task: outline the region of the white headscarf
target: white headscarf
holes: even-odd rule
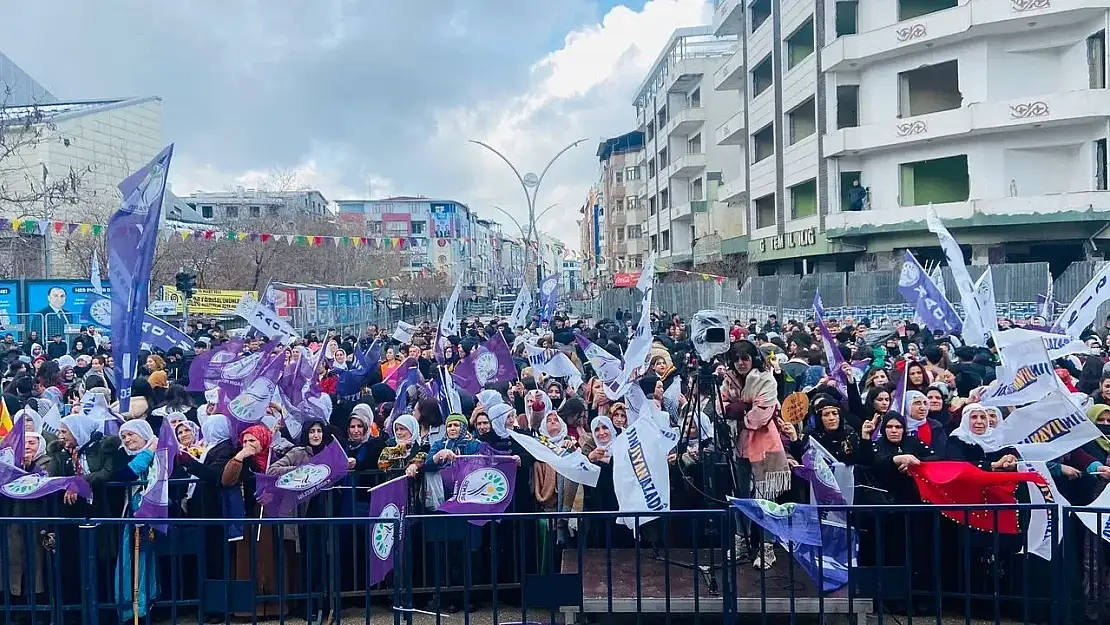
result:
[[[609,416],[601,415],[596,417],[591,421],[590,428],[591,435],[593,435],[596,446],[598,448],[607,450],[617,435],[617,430]],[[605,425],[609,430],[611,434],[610,440],[604,444],[599,441],[594,433],[597,429],[599,425]]]
[[[551,411],[544,419],[540,427],[540,432],[547,440],[551,445],[560,445],[566,438],[568,434],[568,428],[564,420],[555,411]],[[557,419],[560,430],[556,435],[549,434],[547,426],[547,420],[553,415]]]
[[[93,435],[99,431],[101,422],[91,417],[81,414],[72,414],[61,419],[61,423],[73,436],[76,441],[78,449],[83,447],[89,443]]]
[[[25,417],[27,421],[33,422],[33,426],[32,432],[38,433],[42,431],[42,417],[38,412],[30,408],[24,408],[15,413],[12,421],[17,421],[21,416]]]
[[[476,396],[477,401],[488,409],[492,406],[505,403],[502,395],[497,390],[487,389],[478,393]]]
[[[968,444],[978,446],[985,452],[997,451],[999,447],[992,428],[989,424],[989,409],[978,403],[972,403],[964,406],[961,415],[961,423],[950,435]],[[970,428],[970,415],[975,412],[981,412],[988,417],[988,425],[984,434],[975,434]]]
[[[138,436],[144,441],[149,443],[155,436],[152,427],[143,419],[134,419],[121,425],[120,430],[121,437],[126,432],[130,432]],[[142,448],[133,451],[124,446],[122,446],[129,456],[134,456],[141,452]]]
[[[904,399],[906,408],[905,410],[906,414],[904,416],[910,433],[916,432],[919,427],[927,421],[927,412],[925,418],[915,420],[911,415],[913,402],[916,400],[925,401],[927,406],[927,398],[922,392],[912,390],[905,392]]]
[[[205,448],[199,459],[203,464],[210,450],[220,443],[230,440],[231,436],[231,432],[230,423],[227,416],[221,415],[212,415],[207,418],[205,422],[201,427],[201,437],[204,443]]]
[[[419,437],[420,434],[419,425],[415,417],[409,414],[405,414],[396,418],[392,424],[394,437],[396,441],[396,429],[398,425],[410,431],[411,435],[410,442],[415,443]]]
[[[36,454],[32,457],[31,462],[34,462],[46,455],[47,448],[47,443],[44,437],[40,434],[36,432],[29,432],[25,434],[25,441],[34,438],[38,440],[38,448]]]
[[[514,411],[513,407],[505,403],[498,403],[487,407],[487,415],[490,420],[492,429],[500,439],[508,439],[510,429],[507,421],[512,415]]]

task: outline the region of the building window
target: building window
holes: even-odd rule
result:
[[[631,211],[635,211],[639,209],[641,203],[639,197],[629,197],[626,199],[627,203],[627,209]]]
[[[751,76],[753,97],[757,97],[772,86],[774,81],[772,59],[772,55],[770,53],[751,70]]]
[[[815,98],[810,98],[788,113],[788,119],[790,134],[790,144],[792,145],[805,138],[815,134],[816,130],[816,121]]]
[[[372,236],[377,235],[381,235],[383,231],[382,222],[380,221],[368,221],[367,224],[367,233]]]
[[[753,163],[757,163],[775,154],[774,129],[773,122],[755,133],[752,137],[754,158]]]
[[[702,105],[701,100],[700,87],[691,92],[691,93],[687,99],[687,104],[689,108],[700,108]]]
[[[204,219],[212,219],[214,212],[213,206],[209,205],[201,205],[201,214]]]
[[[698,178],[690,182],[689,193],[691,201],[699,201],[704,199],[704,184],[702,178]]]
[[[249,214],[252,219],[256,219],[261,217],[261,207],[257,206],[249,206]]]
[[[628,226],[627,237],[629,239],[642,239],[642,225],[631,225],[633,226]]]
[[[617,244],[623,244],[625,240],[625,230],[622,228],[617,228],[615,238]]]
[[[662,231],[660,236],[661,244],[661,250],[666,251],[670,249],[670,234],[669,230]]]
[[[225,209],[225,215],[227,219],[237,219],[239,216],[239,206],[226,206]]]
[[[269,217],[278,217],[280,208],[276,206],[267,207],[267,213]]]
[[[640,179],[640,172],[638,166],[632,166],[625,169],[625,181],[631,181]]]
[[[813,216],[817,214],[817,191],[816,178],[794,186],[789,189],[790,194],[791,210],[792,219],[800,219]]]
[[[859,85],[844,85],[842,86],[837,86],[837,128],[859,127]]]
[[[899,116],[903,118],[918,116],[941,111],[957,109],[962,106],[962,96],[959,83],[959,67],[957,59],[899,73]]]
[[[385,224],[385,235],[390,237],[405,236],[409,235],[409,223],[405,221],[387,221]]]
[[[652,216],[656,215],[657,209],[656,199],[653,195],[653,197],[649,198],[648,202],[649,206],[649,215]]]
[[[958,0],[898,0],[898,18],[900,21],[907,20],[958,6]]]
[[[655,235],[651,235],[650,240],[651,250],[654,252],[658,251],[657,243],[658,237]]]
[[[412,221],[411,224],[411,234],[415,236],[425,236],[426,232],[426,221]]]
[[[848,35],[858,34],[858,0],[839,0],[836,2],[835,19],[835,28],[837,37]]]
[[[773,193],[755,200],[756,224],[756,228],[764,228],[776,225],[776,201],[775,194]]]
[[[623,184],[623,172],[619,170],[614,172],[614,182],[617,184]]]
[[[970,193],[968,161],[967,154],[900,164],[900,182],[899,205],[904,206],[923,206],[936,203],[963,202],[968,200]]]
[[[792,68],[811,56],[815,52],[814,29],[813,19],[809,19],[787,39],[787,63],[788,69]]]
[[[687,154],[700,154],[703,152],[701,135],[699,133],[687,141]]]
[[[1101,31],[1087,38],[1087,53],[1089,80],[1089,88],[1094,89],[1102,89],[1106,88],[1106,38],[1105,31]]]
[[[659,154],[659,166],[660,172],[667,167],[669,163],[668,156],[668,148],[663,148]]]
[[[772,16],[772,0],[756,0],[751,3],[750,12],[750,17],[749,21],[751,25],[751,32],[753,33],[757,31],[763,23],[767,21]]]
[[[655,160],[651,158],[648,162],[648,175],[649,179],[654,178],[656,173]]]
[[[617,198],[615,201],[615,211],[621,212],[625,210],[625,198]]]
[[[1096,190],[1104,191],[1108,189],[1107,170],[1107,139],[1100,139],[1095,142],[1095,158]]]

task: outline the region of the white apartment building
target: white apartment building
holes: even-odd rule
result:
[[[711,26],[680,28],[674,32],[642,84],[634,100],[639,131],[644,133],[644,148],[640,164],[643,175],[642,204],[646,212],[641,233],[657,253],[657,269],[664,270],[669,266],[690,269],[696,260],[710,260],[722,252],[722,233],[744,234],[744,213],[730,207],[721,192],[731,193],[746,170],[747,142],[732,140],[722,142],[717,139],[718,129],[725,126],[747,107],[739,90],[719,90],[714,87],[714,72],[739,49],[741,39],[735,35],[714,36]]]
[[[264,189],[246,188],[241,186],[229,191],[214,192],[198,191],[182,198],[199,215],[202,220],[220,224],[236,222],[241,220],[326,219],[332,217],[329,202],[318,190],[273,191]]]
[[[600,142],[597,152],[599,163],[599,178],[592,198],[583,209],[589,222],[597,224],[587,233],[591,238],[582,242],[582,250],[592,262],[584,263],[583,280],[596,280],[605,285],[612,285],[613,274],[639,272],[649,245],[643,233],[647,212],[643,198],[645,190],[644,132],[637,130]]]
[[[743,38],[743,55],[726,62],[715,74],[716,87],[748,91],[744,138],[751,148],[748,259],[763,274],[891,268],[906,248],[937,248],[923,220],[930,205],[972,253],[972,263],[1047,261],[1064,265],[1091,252],[1086,242],[1107,237],[1105,225],[1110,219],[1110,196],[1107,192],[1107,146],[1110,94],[1106,89],[1106,31],[1110,21],[1110,0],[820,0],[718,0],[712,32]],[[856,180],[865,191],[850,189]]]

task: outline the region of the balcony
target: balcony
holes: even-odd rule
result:
[[[665,81],[665,91],[671,93],[688,93],[700,81],[703,74],[702,58],[690,58],[681,60],[670,65],[668,69],[669,72]]]
[[[743,49],[739,49],[728,57],[725,60],[715,71],[713,76],[714,90],[719,91],[742,90],[745,88],[746,70],[744,63],[744,53]]]
[[[874,124],[837,130],[825,135],[826,156],[841,156],[923,143],[936,140],[995,133],[1011,129],[1055,127],[1110,118],[1110,90],[1078,90],[997,102],[975,103],[956,109]]]
[[[747,138],[744,115],[746,110],[742,109],[735,113],[719,127],[715,130],[715,140],[718,145],[745,145]]]
[[[717,188],[717,196],[720,201],[728,203],[743,202],[747,192],[745,176],[740,176]]]
[[[857,71],[864,65],[912,54],[937,45],[950,45],[981,35],[1003,35],[1025,31],[1034,26],[1044,30],[1064,25],[1083,22],[1096,17],[1107,9],[1105,0],[965,0],[959,6],[903,21],[867,32],[840,37],[823,49],[822,63],[827,71]]]
[[[715,36],[732,35],[743,35],[745,21],[744,17],[745,9],[745,0],[716,0],[712,24]]]
[[[691,178],[706,168],[706,153],[687,153],[674,159],[668,168],[667,177]]]
[[[722,238],[716,233],[712,233],[701,237],[695,241],[693,255],[693,261],[696,266],[718,261],[722,260],[721,248]]]
[[[685,137],[694,133],[703,126],[706,120],[706,109],[700,106],[691,106],[677,112],[669,121],[667,127],[667,136],[680,136]]]
[[[1084,191],[1035,196],[977,199],[960,202],[929,205],[949,228],[968,226],[996,227],[1080,222],[1085,221],[1097,222],[1100,229],[1105,222],[1107,213],[1110,209],[1110,191]],[[827,236],[831,239],[908,232],[928,231],[925,221],[926,206],[898,206],[885,209],[831,213],[826,216]]]
[[[689,202],[676,204],[672,209],[671,216],[672,220],[689,220],[696,213],[704,213],[708,211],[708,201],[704,200],[693,200]]]

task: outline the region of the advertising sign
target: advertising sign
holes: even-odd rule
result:
[[[318,321],[323,324],[334,324],[334,320],[332,302],[331,297],[333,292],[323,289],[316,289],[316,305],[318,312]]]
[[[19,282],[14,281],[0,281],[0,334],[11,333],[17,340],[21,339],[22,333],[27,330],[26,317],[18,317],[20,309],[19,302]]]
[[[315,325],[318,321],[316,289],[297,289],[297,297],[301,307],[305,310],[308,325]]]
[[[293,317],[294,313],[293,309],[297,308],[297,290],[290,288],[277,288],[273,290],[274,300],[274,307],[279,316],[286,321],[291,321]]]
[[[197,289],[194,294],[189,300],[189,314],[206,315],[234,315],[236,308],[246,291]],[[162,287],[162,299],[176,302],[178,314],[184,313],[183,296],[174,286],[166,285]],[[250,294],[258,300],[258,293],[252,290]]]
[[[350,315],[348,291],[344,290],[337,290],[335,294],[337,310],[337,323],[344,324],[349,322],[349,313]]]
[[[89,294],[94,292],[90,280],[49,280],[27,280],[24,284],[24,298],[26,312],[32,313],[29,317],[28,330],[38,332],[41,339],[46,340],[56,335],[73,334],[77,332],[77,327],[89,324],[91,320],[84,314],[85,305]],[[110,286],[104,283],[105,295],[110,295]]]
[[[352,309],[352,319],[358,319],[362,317],[361,309],[363,305],[363,292],[360,290],[355,290],[350,293],[349,298],[349,304]]]
[[[614,274],[614,287],[621,288],[631,288],[635,287],[639,279],[640,273],[636,272],[634,273],[618,273]]]

